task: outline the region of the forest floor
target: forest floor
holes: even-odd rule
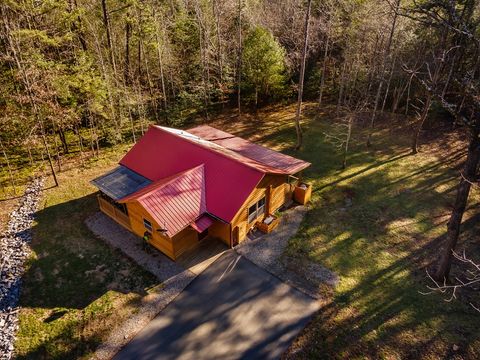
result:
[[[444,234],[453,203],[461,164],[465,156],[465,136],[446,125],[426,129],[422,135],[420,154],[410,155],[411,132],[402,117],[384,119],[378,122],[370,150],[366,148],[367,128],[360,123],[354,126],[346,170],[341,168],[342,153],[324,134],[338,136],[346,130],[334,119],[335,107],[324,107],[320,112],[315,104],[307,104],[304,118],[305,144],[301,151],[294,153],[295,131],[293,125],[294,106],[270,108],[253,116],[245,115],[242,122],[233,124],[230,118],[219,117],[213,123],[224,129],[309,161],[313,164],[303,175],[313,184],[314,192],[310,208],[297,234],[290,242],[285,255],[299,260],[306,259],[319,263],[340,276],[339,286],[329,291],[318,314],[285,354],[285,358],[397,359],[480,358],[480,333],[478,329],[480,314],[468,305],[469,301],[480,302],[478,291],[459,293],[459,300],[447,302],[438,294],[422,295],[427,289],[426,269],[435,259]],[[473,188],[458,247],[479,260],[480,248],[478,241],[480,191]]]
[[[453,203],[461,163],[465,156],[464,136],[447,126],[426,130],[422,136],[421,153],[410,156],[410,131],[401,118],[388,118],[388,128],[379,120],[373,139],[373,148],[366,149],[366,126],[355,124],[346,169],[341,169],[342,154],[336,146],[326,139],[325,134],[341,135],[334,116],[335,108],[327,106],[320,111],[314,104],[306,104],[304,120],[305,145],[298,153],[292,150],[295,139],[293,120],[296,107],[281,105],[269,107],[254,114],[243,114],[241,121],[230,115],[219,115],[211,121],[214,126],[312,162],[304,175],[314,186],[312,202],[298,233],[289,243],[285,254],[301,265],[303,259],[316,262],[338,274],[340,281],[336,288],[326,287],[321,310],[286,353],[285,358],[424,358],[480,358],[479,314],[468,305],[469,300],[478,302],[478,293],[462,292],[458,301],[446,302],[439,294],[421,295],[428,283],[424,269],[435,260]],[[24,281],[21,299],[20,329],[16,346],[20,358],[47,358],[62,359],[87,357],[108,334],[108,330],[136,311],[136,306],[156,283],[155,278],[96,238],[84,225],[84,219],[97,210],[94,187],[88,181],[114,166],[131,144],[102,149],[100,160],[90,160],[82,169],[77,161],[64,164],[58,188],[46,188],[34,229],[33,252]],[[465,217],[459,248],[474,256],[480,255],[480,246],[473,235],[480,230],[478,218],[479,190],[474,188]],[[435,133],[443,136],[438,141]]]

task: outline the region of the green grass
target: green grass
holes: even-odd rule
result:
[[[459,167],[465,155],[463,144],[454,133],[445,132],[449,140],[428,140],[419,155],[409,156],[410,137],[399,120],[394,130],[386,130],[382,123],[378,124],[372,150],[365,147],[366,132],[360,125],[355,127],[346,170],[341,169],[341,153],[325,139],[325,134],[334,131],[334,109],[328,107],[319,112],[314,105],[307,105],[304,119],[305,145],[299,153],[292,150],[295,139],[293,124],[294,106],[276,106],[254,115],[242,114],[243,120],[233,122],[229,114],[216,120],[214,125],[310,161],[312,165],[304,175],[315,186],[310,209],[296,237],[291,240],[286,255],[313,260],[335,271],[341,277],[338,287],[325,292],[321,310],[287,352],[286,358],[397,359],[480,358],[479,314],[466,304],[469,296],[478,301],[478,294],[461,293],[458,300],[447,304],[438,294],[424,296],[419,293],[426,290],[425,268],[434,261],[443,236],[454,199]],[[63,359],[85,357],[105,338],[111,328],[132,313],[154,279],[132,263],[97,240],[82,223],[97,207],[89,180],[112,166],[129,145],[123,145],[103,150],[102,159],[89,159],[84,170],[78,170],[78,161],[67,166],[70,170],[60,174],[61,187],[48,190],[35,227],[34,255],[30,262],[23,289],[20,329],[17,345],[20,358],[50,358]],[[478,258],[479,251],[478,190],[473,190],[459,246]]]
[[[60,186],[45,190],[33,230],[34,238],[32,243],[33,253],[29,260],[22,288],[21,299],[20,326],[16,347],[19,359],[74,359],[88,356],[109,333],[113,327],[119,324],[136,311],[136,307],[152,286],[156,285],[156,279],[121,254],[106,245],[92,234],[84,224],[84,220],[98,210],[93,186],[89,184],[89,180],[111,168],[125,150],[126,145],[105,150],[100,160],[90,160],[85,169],[74,168],[59,174]],[[51,185],[51,178],[46,186]]]
[[[315,185],[310,209],[297,235],[290,242],[286,255],[303,259],[308,258],[329,268],[339,275],[341,281],[336,289],[325,293],[322,309],[285,356],[295,358],[386,359],[409,358],[437,359],[456,355],[473,359],[480,359],[480,315],[467,305],[466,295],[475,296],[478,303],[478,294],[461,294],[460,299],[451,303],[446,302],[437,294],[425,296],[427,281],[424,269],[434,261],[444,233],[454,199],[459,167],[465,155],[463,144],[454,133],[447,132],[448,140],[429,140],[416,156],[409,155],[410,134],[402,127],[401,119],[392,131],[386,130],[382,123],[377,124],[373,149],[366,149],[366,130],[359,125],[354,128],[347,169],[341,170],[341,154],[333,144],[325,140],[325,134],[335,132],[334,108],[327,108],[319,112],[314,105],[307,105],[304,122],[305,144],[301,152],[294,152],[295,132],[293,125],[294,107],[275,107],[259,114],[258,119],[246,117],[243,122],[234,124],[219,119],[218,124],[240,134],[309,161],[313,164],[305,173],[306,179]],[[478,233],[480,226],[478,215],[479,191],[474,189],[466,216],[459,248],[464,248],[479,261]],[[460,347],[457,352],[452,350],[454,344]]]

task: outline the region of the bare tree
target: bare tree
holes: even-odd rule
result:
[[[241,114],[241,83],[242,79],[241,75],[242,67],[242,58],[243,54],[242,39],[242,0],[238,0],[238,43],[237,66],[237,101],[238,115],[240,120]]]
[[[456,248],[460,232],[462,220],[467,204],[471,187],[477,180],[480,157],[480,104],[477,99],[480,88],[479,74],[480,70],[480,40],[478,36],[478,22],[474,16],[477,2],[473,0],[466,1],[461,4],[433,0],[415,6],[412,11],[405,14],[429,29],[437,32],[438,48],[450,49],[462,43],[462,53],[455,58],[456,64],[454,73],[450,73],[450,67],[442,67],[448,71],[441,71],[437,87],[429,86],[429,77],[417,76],[417,80],[426,91],[431,93],[432,97],[461,124],[468,130],[470,137],[467,149],[467,155],[457,188],[455,201],[448,224],[445,243],[439,254],[438,266],[432,277],[439,282],[446,281],[449,276],[452,259],[452,253]]]
[[[372,112],[370,124],[370,128],[367,139],[367,147],[371,147],[371,140],[373,133],[377,113],[381,95],[385,80],[385,71],[386,63],[390,54],[391,46],[395,31],[398,15],[398,10],[400,6],[401,0],[396,0],[395,7],[393,11],[393,15],[392,22],[389,35],[387,42],[386,47],[383,53],[382,63],[380,68],[379,79],[379,83],[376,94],[374,102],[374,107]]]
[[[306,59],[308,48],[308,36],[309,26],[311,7],[311,0],[308,0],[306,15],[305,20],[303,49],[301,62],[300,67],[298,94],[296,113],[295,120],[295,125],[297,138],[295,147],[296,151],[300,149],[303,143],[303,135],[300,123],[301,110],[302,104],[304,81]]]

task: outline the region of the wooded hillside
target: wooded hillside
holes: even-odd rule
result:
[[[33,162],[47,153],[47,146],[56,157],[69,152],[72,146],[95,152],[103,144],[120,142],[127,136],[134,140],[151,121],[162,124],[179,125],[198,115],[208,119],[210,112],[229,106],[252,107],[295,98],[302,54],[306,5],[303,1],[201,0],[140,1],[136,0],[51,0],[47,1],[4,1],[1,6],[1,105],[2,149],[6,151],[5,159],[21,151]],[[442,52],[447,50],[436,28],[400,15],[405,11],[410,17],[425,16],[410,2],[375,0],[371,1],[312,1],[306,57],[304,98],[338,103],[338,107],[351,106],[360,101],[373,111],[371,122],[373,127],[377,116],[386,110],[413,116],[418,108],[430,103],[414,74],[427,71],[425,64],[434,64]],[[449,68],[455,70],[453,59],[460,62],[461,50],[455,48],[446,55]],[[43,144],[42,135],[47,135],[47,144]],[[446,37],[459,37],[452,31]]]

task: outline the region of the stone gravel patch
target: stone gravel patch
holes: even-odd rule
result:
[[[146,252],[143,248],[142,239],[122,227],[102,213],[98,212],[86,220],[86,224],[92,232],[113,247],[120,250],[145,269],[155,275],[161,282],[150,294],[144,297],[137,313],[117,328],[113,330],[106,341],[97,349],[91,358],[98,359],[110,359],[179,294],[197,275],[185,269],[156,250]]]
[[[238,253],[244,256],[251,261],[279,278],[286,283],[309,295],[314,298],[318,299],[322,297],[321,285],[326,284],[334,286],[338,283],[338,276],[334,273],[321,265],[305,260],[292,259],[288,257],[282,256],[288,244],[289,239],[297,233],[301,223],[307,211],[307,207],[303,206],[297,206],[286,211],[281,218],[279,226],[272,233],[262,235],[252,240],[247,240],[238,245],[235,249]]]
[[[43,185],[43,178],[38,178],[33,180],[26,190],[20,201],[19,207],[11,213],[6,230],[0,239],[0,359],[3,360],[11,359],[14,351],[14,345],[16,332],[18,328],[18,305],[21,282],[21,278],[24,272],[24,263],[30,253],[29,243],[32,237],[31,228],[38,205]]]

